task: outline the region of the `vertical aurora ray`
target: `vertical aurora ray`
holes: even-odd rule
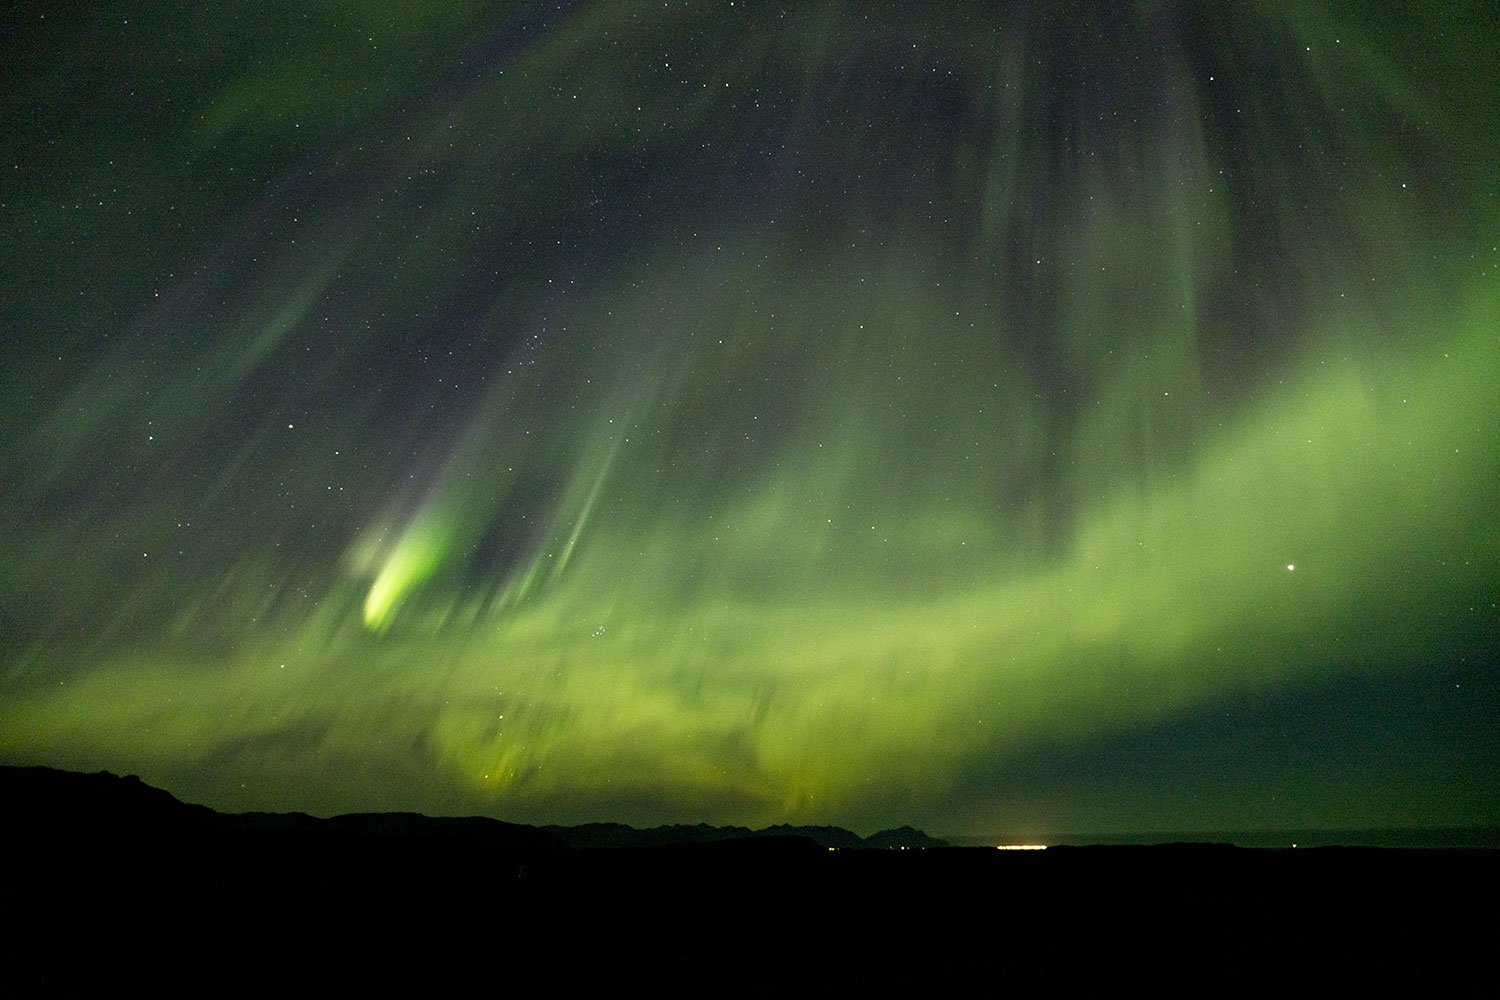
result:
[[[1493,73],[1456,95],[1443,88],[1486,28],[1470,7],[1416,59],[1401,39],[1431,26],[1343,5],[1284,14],[1262,6],[1089,5],[1066,12],[932,8],[921,15],[831,3],[631,14],[624,4],[585,4],[543,26],[518,13],[409,26],[434,61],[404,63],[395,26],[384,92],[320,117],[261,193],[233,206],[239,231],[200,207],[182,250],[142,247],[143,259],[172,266],[164,301],[113,292],[109,347],[83,351],[32,302],[9,308],[38,332],[6,423],[6,631],[0,750],[9,759],[131,769],[215,805],[314,809],[411,808],[535,819],[905,822],[975,829],[1026,808],[1020,761],[1073,754],[1359,677],[1396,686],[1454,672],[1472,687],[1465,718],[1490,719],[1500,564],[1500,351],[1494,166]],[[1459,743],[1457,769],[1421,822],[1495,821],[1490,742]],[[254,108],[265,81],[249,73],[178,136],[204,157],[180,168],[190,181]],[[1410,786],[1428,758],[1374,736],[1346,784]],[[4,211],[31,246],[71,182],[37,178]],[[1087,823],[1176,823],[1179,819],[1032,791],[1036,809]],[[132,239],[118,218],[70,223],[74,242]],[[1267,816],[1246,802],[1214,801],[1199,821],[1231,825]],[[1310,792],[1297,819],[1322,815]]]

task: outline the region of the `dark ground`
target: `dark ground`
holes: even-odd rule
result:
[[[830,849],[821,842],[851,833],[815,827],[810,835],[731,836],[703,827],[630,832],[639,847],[574,847],[566,832],[486,821],[375,814],[320,820],[298,815],[226,815],[183,803],[132,778],[4,767],[0,771],[10,837],[6,909],[17,922],[12,955],[63,937],[93,948],[128,943],[132,962],[188,943],[193,950],[291,948],[327,961],[354,940],[367,942],[356,964],[440,952],[478,948],[492,960],[585,963],[591,975],[600,955],[626,956],[641,975],[644,962],[801,955],[846,964],[863,976],[916,961],[1031,962],[1036,948],[1129,956],[1131,961],[1218,962],[1217,955],[1316,956],[1320,962],[1401,958],[1450,970],[1491,964],[1500,853],[1492,850],[1343,848],[1255,849],[1209,844],[1071,847],[1019,853],[971,847]],[[598,844],[626,828],[593,827],[585,839]]]

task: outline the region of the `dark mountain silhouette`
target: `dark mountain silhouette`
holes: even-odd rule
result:
[[[87,827],[95,823],[108,821],[117,827],[150,826],[163,823],[200,824],[211,821],[216,814],[206,807],[182,803],[168,792],[147,784],[135,776],[117,776],[108,772],[87,774],[42,767],[2,767],[0,771],[0,791],[12,816],[24,824],[35,823],[50,827]]]
[[[704,824],[690,825],[672,825],[641,829],[615,823],[590,823],[569,827],[551,825],[541,828],[560,837],[571,847],[579,849],[615,849],[648,848],[681,845],[698,845],[751,837],[755,832],[743,827],[715,827]]]
[[[362,813],[323,819],[296,813],[223,814],[184,802],[135,778],[0,766],[0,807],[5,811],[7,904],[14,913],[51,913],[54,927],[71,927],[83,913],[111,928],[157,933],[147,914],[168,903],[177,925],[211,936],[235,926],[256,934],[293,923],[315,940],[337,925],[407,929],[480,911],[489,947],[497,930],[571,963],[603,941],[646,946],[640,954],[663,954],[664,943],[692,939],[713,944],[745,940],[732,928],[756,927],[779,943],[860,940],[854,955],[878,939],[902,948],[929,922],[962,913],[965,932],[1071,934],[1080,913],[1129,914],[1129,926],[1219,940],[1293,928],[1310,940],[1358,942],[1388,926],[1389,914],[1455,915],[1441,926],[1445,935],[1488,929],[1461,915],[1489,912],[1500,870],[1500,851],[1349,848],[1279,849],[1191,843],[1067,847],[1027,852],[950,846],[908,826],[863,837],[837,827],[780,825],[762,829],[681,824],[642,830],[610,822],[541,829],[482,818],[429,817],[408,813]]]
[[[806,837],[824,848],[844,849],[854,849],[870,846],[866,839],[840,827],[828,826],[794,826],[782,824],[769,827],[760,831],[761,835],[790,836]]]
[[[616,955],[608,971],[655,969],[693,957],[727,953],[762,963],[800,947],[842,963],[870,960],[878,973],[892,957],[928,953],[946,963],[965,948],[990,957],[999,935],[1011,948],[1102,941],[1137,953],[1169,942],[1215,955],[1227,940],[1263,941],[1266,929],[1348,955],[1397,926],[1405,943],[1417,923],[1459,953],[1483,956],[1493,934],[1488,912],[1500,879],[1500,851],[1368,848],[1260,849],[1204,844],[1078,846],[1026,852],[948,846],[908,826],[864,837],[836,827],[675,825],[642,830],[610,822],[540,829],[488,819],[371,812],[324,819],[296,813],[223,814],[184,802],[133,777],[0,766],[0,808],[4,809],[6,906],[47,947],[16,946],[17,955],[53,956],[59,942],[127,940],[154,961],[167,938],[203,944],[299,940],[324,950],[352,932],[373,948],[332,947],[342,976],[355,953],[371,956],[382,971],[460,941],[465,955],[544,959],[563,971]]]
[[[805,840],[820,848],[847,849],[905,847],[946,847],[946,843],[908,827],[886,831],[865,839],[843,828],[831,826],[797,826],[780,824],[757,830],[739,826],[717,827],[705,824],[689,825],[669,825],[643,829],[612,823],[592,823],[572,827],[548,826],[543,829],[562,838],[569,846],[580,849],[656,848],[689,845],[703,845],[745,840],[764,842],[775,839]]]
[[[75,773],[46,767],[4,767],[0,767],[0,797],[10,818],[9,835],[38,857],[81,862],[134,860],[145,863],[227,850],[243,861],[273,855],[320,863],[378,854],[386,858],[430,855],[436,863],[452,866],[480,855],[529,863],[569,851],[694,849],[696,856],[713,847],[721,854],[897,847],[941,847],[947,845],[907,826],[865,839],[839,827],[777,825],[759,831],[737,826],[672,825],[643,829],[613,823],[536,827],[479,817],[433,817],[412,813],[356,813],[322,819],[299,813],[220,813],[203,806],[187,804],[133,776]]]
[[[917,849],[938,848],[950,846],[945,842],[929,836],[923,832],[908,826],[901,827],[877,832],[864,840],[862,846],[869,848],[888,849]]]

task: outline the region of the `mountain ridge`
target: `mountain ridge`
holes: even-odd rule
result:
[[[448,817],[409,812],[355,812],[322,818],[299,812],[227,813],[183,801],[133,775],[117,775],[107,771],[88,773],[37,766],[0,765],[0,797],[13,817],[13,833],[41,849],[104,835],[101,824],[109,825],[108,836],[127,842],[145,836],[219,835],[240,839],[277,835],[342,836],[356,839],[461,842],[544,852],[695,847],[731,844],[797,845],[834,850],[943,848],[950,845],[909,826],[879,831],[866,838],[837,826],[777,824],[760,829],[706,824],[672,824],[640,828],[621,823],[599,822],[569,826],[519,824],[484,816]]]

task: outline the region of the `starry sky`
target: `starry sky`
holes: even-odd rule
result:
[[[214,4],[6,4],[0,113],[0,321],[5,343],[0,473],[0,760],[129,772],[217,809],[414,810],[539,822],[839,823],[864,832],[905,822],[950,834],[1444,826],[1500,823],[1500,24],[1494,4],[1279,3],[475,2],[225,0]]]

